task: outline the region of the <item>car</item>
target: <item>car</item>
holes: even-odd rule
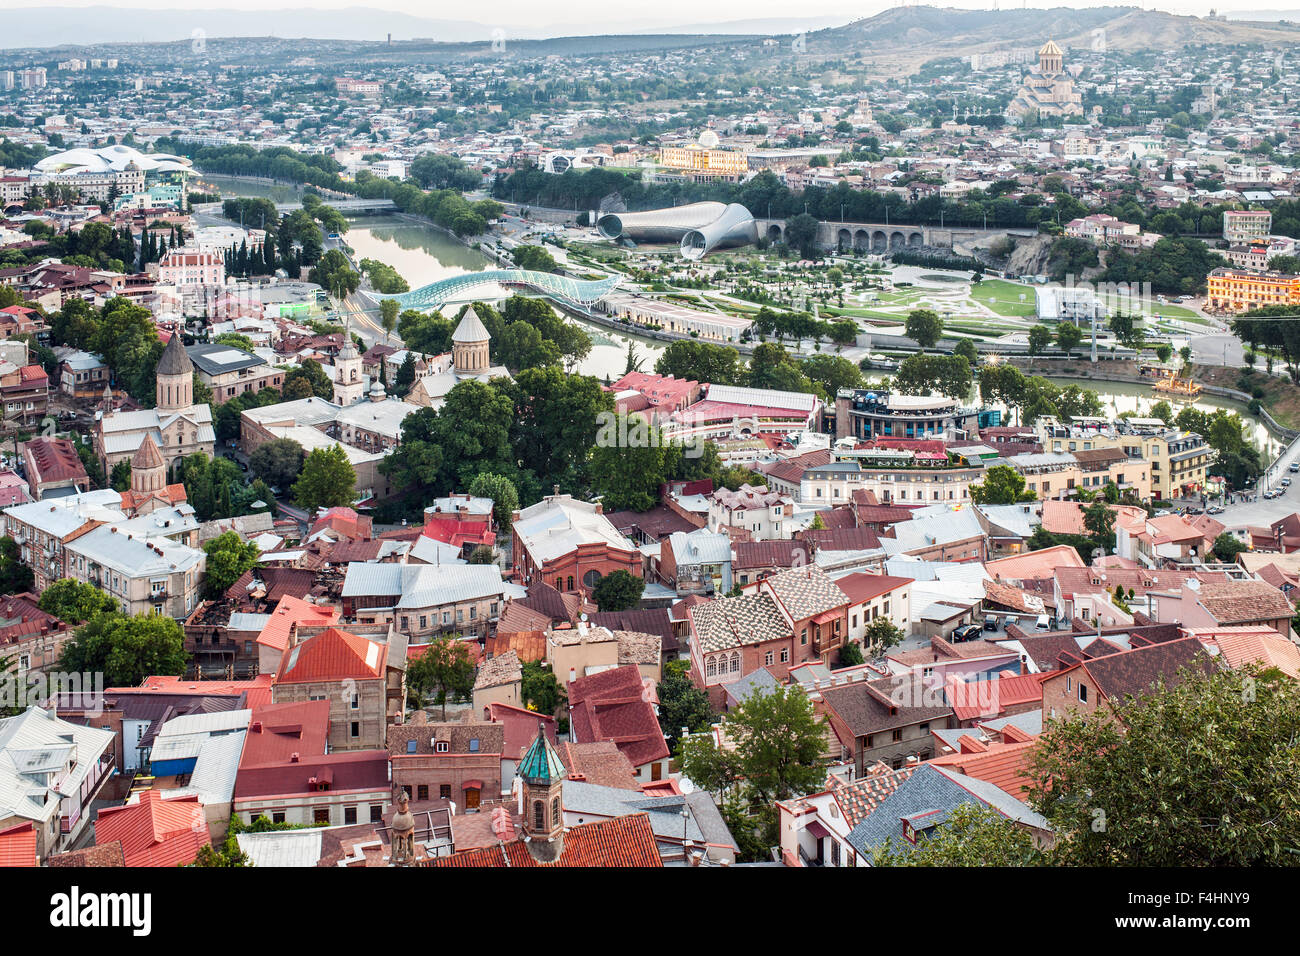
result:
[[[1300,462],[1292,462],[1289,466],[1288,470],[1292,473],[1300,473]]]
[[[998,618],[994,615],[990,614],[985,616],[983,627],[984,631],[997,631],[999,625]]]
[[[1283,487],[1289,487],[1293,480],[1288,476],[1281,479],[1280,484]]]
[[[953,642],[963,642],[978,639],[982,632],[981,626],[977,624],[970,624],[956,629],[953,633]]]
[[[1050,631],[1052,628],[1052,623],[1051,618],[1047,615],[1039,615],[1035,624],[1035,630],[1044,631]]]

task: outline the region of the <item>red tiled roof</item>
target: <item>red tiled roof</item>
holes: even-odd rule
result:
[[[137,804],[100,810],[94,827],[98,844],[121,840],[127,866],[171,867],[192,862],[202,846],[211,845],[202,805],[195,795],[165,800],[161,791],[151,789],[144,792]]]
[[[354,679],[374,679],[384,674],[387,658],[386,644],[331,627],[285,650],[276,678],[276,683],[297,683]]]
[[[264,705],[253,710],[240,761],[241,768],[288,761],[295,753],[304,759],[325,754],[328,737],[330,701],[318,700]]]
[[[152,691],[171,694],[236,695],[246,693],[246,705],[250,710],[271,702],[271,687],[275,680],[275,674],[261,674],[250,679],[234,681],[208,680],[188,680],[177,676],[155,675],[146,678],[138,688],[109,688],[106,692],[127,692],[136,693]]]
[[[288,647],[291,633],[296,625],[317,626],[329,626],[338,622],[340,613],[338,608],[331,606],[320,606],[286,594],[281,599],[257,638],[257,643],[282,652]]]
[[[1050,578],[1058,568],[1082,568],[1086,566],[1076,549],[1068,545],[1059,545],[1034,551],[1010,555],[985,562],[985,568],[995,580],[1016,580]]]
[[[1033,785],[1031,766],[1038,740],[1034,739],[1026,742],[990,745],[987,750],[977,753],[954,753],[933,758],[928,763],[938,766],[944,766],[966,775],[992,784],[1018,799],[1024,799],[1024,795]]]
[[[519,756],[536,738],[538,722],[544,724],[546,735],[554,746],[556,739],[556,722],[554,717],[511,705],[492,701],[489,705],[489,720],[504,724],[505,734],[503,749],[503,757],[512,758]]]
[[[328,781],[330,792],[389,790],[389,755],[387,749],[341,752],[303,756],[296,762],[289,760],[255,766],[241,766],[237,777],[234,795],[236,799],[280,795],[296,795],[314,791],[316,784],[312,781]]]
[[[667,756],[669,751],[651,701],[647,698],[640,673],[635,665],[624,665],[577,679],[567,685],[574,741],[579,742],[613,740],[636,768]]]
[[[639,813],[571,827],[564,832],[563,851],[555,862],[543,864],[535,860],[524,843],[518,841],[456,853],[451,856],[425,860],[424,865],[434,867],[612,867],[623,868],[640,867],[661,868],[662,862],[648,815]]]
[[[37,867],[37,857],[36,853],[37,843],[35,827],[30,821],[0,832],[0,867]]]
[[[871,574],[863,572],[857,572],[837,579],[835,583],[849,597],[851,604],[858,604],[912,583],[914,579],[882,574]]]

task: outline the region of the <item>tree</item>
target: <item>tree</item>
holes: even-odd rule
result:
[[[1159,419],[1167,425],[1172,424],[1175,416],[1172,406],[1168,401],[1162,400],[1153,405],[1149,412],[1150,417]]]
[[[528,709],[547,716],[553,716],[566,696],[564,690],[549,667],[538,661],[526,661],[522,666],[521,696]]]
[[[915,843],[892,838],[875,850],[871,862],[872,867],[902,866],[907,867],[1037,866],[1047,864],[1049,858],[1037,845],[1032,833],[999,811],[987,805],[972,801],[958,806],[938,825],[932,835]]]
[[[1079,326],[1071,322],[1063,322],[1057,327],[1056,340],[1058,345],[1067,355],[1071,355],[1073,351],[1083,339],[1083,333]]]
[[[841,389],[852,389],[862,387],[864,381],[861,369],[854,363],[840,356],[821,354],[802,359],[799,363],[800,369],[818,390],[824,398],[833,404],[837,392]]]
[[[816,258],[819,252],[818,243],[818,234],[820,223],[815,217],[806,213],[801,213],[786,220],[784,232],[784,241],[790,247],[799,251],[800,255],[806,258]]]
[[[131,484],[131,460],[123,458],[113,466],[110,475],[109,482],[112,489],[119,492],[124,492],[130,490]]]
[[[601,498],[606,513],[621,510],[647,511],[657,503],[659,486],[669,478],[670,465],[669,446],[658,430],[640,413],[612,416],[600,430],[591,457],[592,488]]]
[[[21,549],[12,537],[7,535],[0,538],[0,594],[7,595],[28,592],[34,588],[34,577],[32,569],[21,561]]]
[[[964,358],[969,364],[973,365],[978,364],[979,358],[977,347],[971,339],[967,338],[961,338],[956,344],[953,350],[953,355]]]
[[[263,443],[257,447],[249,457],[249,465],[253,474],[264,481],[269,485],[287,489],[296,481],[302,470],[306,455],[304,449],[297,441],[287,438],[278,438]]]
[[[712,793],[741,790],[751,814],[745,828],[754,832],[737,835],[737,839],[753,836],[758,846],[769,847],[778,843],[776,802],[813,791],[825,781],[825,729],[808,696],[797,687],[775,687],[769,692],[753,691],[726,715],[722,730],[735,744],[733,760],[715,745],[711,735],[689,738],[678,751],[683,774]]]
[[[336,444],[325,448],[314,449],[306,457],[299,477],[292,487],[293,496],[301,508],[311,512],[323,507],[350,506],[355,494],[356,473],[341,446]]]
[[[590,595],[602,612],[614,612],[638,607],[645,585],[644,579],[633,575],[623,569],[618,569],[598,579]]]
[[[691,340],[673,342],[661,354],[655,365],[655,372],[660,375],[671,376],[684,380],[723,385],[741,385],[746,375],[739,352],[735,348]]]
[[[943,332],[943,323],[937,312],[929,309],[914,309],[908,315],[905,325],[905,333],[907,337],[912,339],[923,349],[933,348],[942,336]]]
[[[935,391],[960,401],[968,398],[973,380],[971,366],[967,359],[958,355],[941,355],[917,353],[903,360],[894,381],[894,387],[902,393],[927,395]]]
[[[54,582],[43,591],[38,602],[40,609],[70,624],[81,624],[98,614],[115,612],[118,606],[112,597],[93,585],[65,577]]]
[[[153,675],[179,676],[184,673],[187,659],[182,628],[177,621],[164,615],[148,614],[129,616],[118,614],[98,614],[77,630],[74,638],[65,645],[58,664],[60,670],[77,673],[102,672],[107,686],[137,686],[147,677]]]
[[[1172,347],[1167,343],[1162,343],[1156,346],[1155,351],[1158,360],[1163,364],[1168,363],[1173,353]]]
[[[1051,330],[1045,325],[1035,325],[1029,329],[1028,338],[1028,353],[1031,357],[1041,353],[1051,344],[1053,337]]]
[[[390,338],[392,333],[396,327],[400,306],[396,299],[383,299],[380,303],[380,315],[381,325],[384,330],[386,343]]]
[[[1024,477],[1009,465],[996,465],[987,469],[982,483],[971,485],[969,490],[972,501],[977,504],[1003,505],[1036,500],[1036,492],[1025,490],[1026,481]]]
[[[468,564],[481,565],[487,565],[495,563],[496,559],[496,553],[492,546],[486,545],[478,545],[471,553],[468,559]]]
[[[211,539],[202,546],[207,556],[205,582],[209,595],[215,597],[223,594],[246,572],[256,564],[260,551],[254,543],[244,541],[238,532],[231,530]]]
[[[861,647],[855,642],[849,641],[840,649],[839,656],[839,663],[840,667],[851,667],[858,666],[866,662]]]
[[[522,270],[545,272],[555,272],[558,267],[556,260],[546,249],[538,245],[520,245],[515,248],[512,253],[516,267]]]
[[[506,476],[481,472],[469,485],[468,492],[471,496],[487,498],[493,500],[493,512],[498,528],[504,531],[511,527],[513,512],[519,508],[519,497],[514,484]]]
[[[312,395],[327,400],[331,400],[334,393],[333,383],[319,363],[312,359],[306,359],[298,367],[287,372],[284,378],[284,395],[288,397],[291,384],[299,379],[304,379],[310,385]]]
[[[1214,542],[1213,549],[1214,554],[1221,562],[1234,563],[1240,553],[1249,550],[1249,546],[1240,541],[1235,535],[1225,531],[1217,536]]]
[[[414,354],[409,348],[394,378],[393,387],[393,395],[399,398],[404,398],[410,391],[414,384],[416,376],[416,367]]]
[[[1083,510],[1083,523],[1095,546],[1110,552],[1114,551],[1116,539],[1114,529],[1116,514],[1114,510],[1103,501],[1097,501]]]
[[[1057,833],[1052,862],[1080,866],[1212,866],[1293,865],[1300,845],[1300,755],[1292,744],[1300,733],[1300,686],[1276,670],[1261,670],[1257,664],[1224,672],[1206,664],[1188,667],[1139,696],[1116,704],[1116,721],[1071,715],[1050,722],[1035,754],[1033,802]]]
[[[657,696],[659,700],[659,723],[670,750],[675,751],[683,728],[692,733],[706,730],[714,720],[715,714],[706,692],[696,686],[689,676],[690,663],[687,659],[669,661],[664,667],[661,679],[657,686]]]
[[[885,651],[901,643],[905,636],[904,632],[896,626],[892,622],[887,616],[879,616],[867,624],[864,631],[863,644],[869,657],[877,657]]]
[[[449,697],[458,700],[467,700],[473,692],[475,676],[474,662],[464,641],[448,636],[442,636],[430,643],[422,653],[407,665],[407,685],[423,699],[427,699],[442,707],[442,718],[446,720],[446,704]]]

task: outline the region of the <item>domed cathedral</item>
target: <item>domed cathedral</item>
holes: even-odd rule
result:
[[[566,771],[557,753],[545,735],[544,725],[539,724],[538,735],[522,756],[516,772],[520,784],[519,799],[523,833],[530,855],[539,862],[555,862],[563,852],[564,836],[562,790]]]
[[[490,333],[472,306],[467,308],[452,336],[452,363],[450,368],[418,378],[406,398],[407,402],[424,407],[440,408],[453,387],[462,381],[473,380],[486,382],[494,378],[511,378],[509,370],[502,366],[492,366],[490,356]]]
[[[466,312],[453,334],[453,367],[458,375],[475,376],[488,371],[490,367],[490,334],[471,306]]]
[[[122,493],[122,508],[131,517],[150,513],[159,508],[174,506],[184,502],[187,497],[184,485],[180,483],[168,484],[166,462],[158,446],[150,435],[146,435],[131,460],[131,490]]]
[[[1038,52],[1038,64],[1025,75],[1019,91],[1007,109],[1007,116],[1014,122],[1031,121],[1036,118],[1075,116],[1083,116],[1082,94],[1076,90],[1073,78],[1064,71],[1064,53],[1054,41],[1049,40]]]
[[[207,403],[195,405],[193,399],[194,366],[178,333],[173,333],[159,360],[156,371],[155,408],[131,411],[109,410],[97,412],[93,430],[95,450],[106,475],[121,460],[134,460],[148,437],[163,464],[163,478],[189,455],[200,452],[212,457],[216,449],[211,407]],[[153,456],[146,448],[145,457],[152,469]]]

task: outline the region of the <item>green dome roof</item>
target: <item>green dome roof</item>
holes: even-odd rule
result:
[[[544,726],[539,723],[538,735],[521,759],[517,773],[529,783],[546,785],[564,778],[566,771],[557,753],[545,735]]]

